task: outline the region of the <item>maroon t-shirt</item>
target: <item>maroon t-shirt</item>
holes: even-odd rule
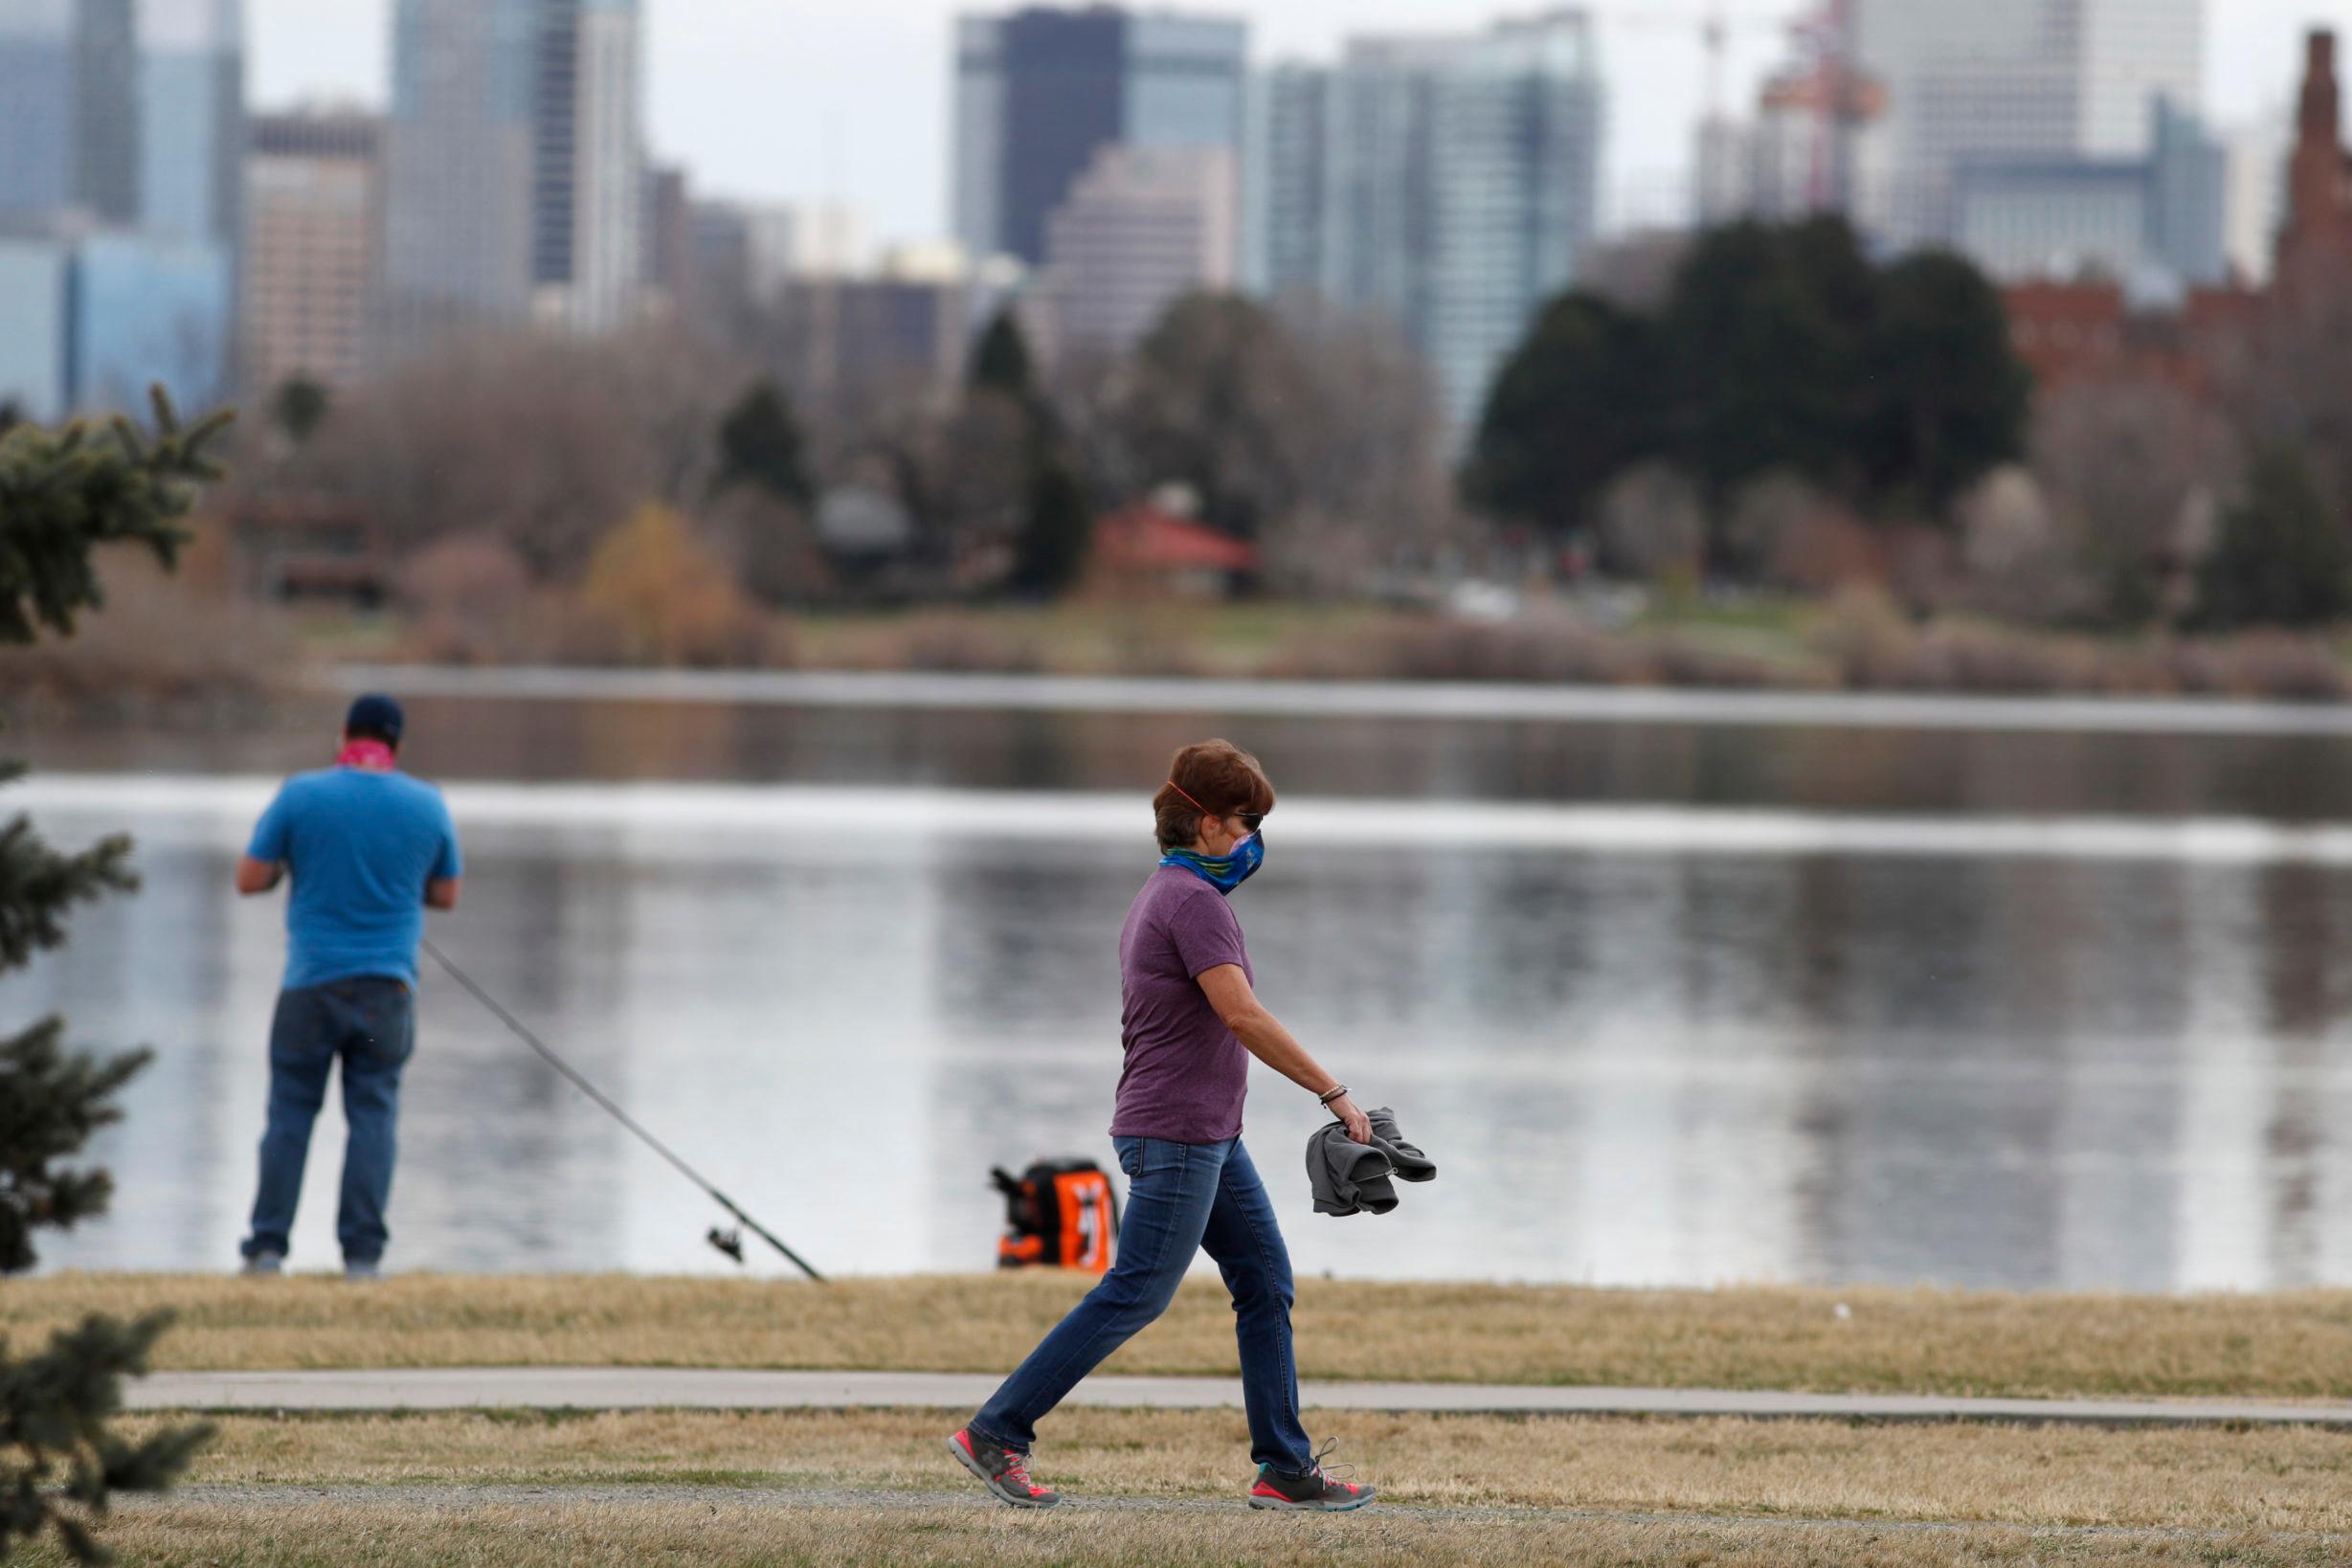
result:
[[[1196,976],[1218,966],[1238,963],[1255,985],[1241,929],[1223,894],[1181,866],[1158,866],[1133,901],[1120,937],[1124,1061],[1109,1133],[1192,1143],[1216,1143],[1240,1135],[1246,1083],[1246,1050],[1211,1006]]]

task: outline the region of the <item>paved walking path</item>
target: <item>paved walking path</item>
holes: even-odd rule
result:
[[[533,1367],[247,1372],[168,1372],[139,1379],[126,1391],[132,1409],[361,1410],[498,1408],[648,1408],[772,1409],[888,1406],[976,1409],[1000,1380],[996,1375],[891,1372]],[[2115,1424],[2319,1424],[2352,1429],[2352,1404],[2299,1404],[2275,1401],[1992,1399],[1895,1395],[1833,1395],[1763,1391],[1312,1381],[1301,1385],[1306,1408],[1441,1412],[1784,1417],[1928,1421],[1966,1420]],[[1088,1378],[1067,1402],[1115,1407],[1237,1408],[1243,1404],[1239,1378],[1112,1377]]]
[[[397,1508],[410,1512],[467,1514],[494,1509],[670,1509],[692,1503],[716,1512],[818,1509],[913,1512],[938,1510],[1003,1515],[977,1487],[900,1490],[785,1487],[717,1487],[655,1483],[453,1486],[394,1484],[235,1485],[214,1483],[177,1486],[166,1494],[121,1494],[111,1506],[131,1511]],[[2238,1542],[2246,1532],[2173,1526],[2024,1523],[1997,1520],[1726,1513],[1607,1508],[1411,1504],[1386,1498],[1364,1513],[1330,1517],[1344,1530],[1400,1518],[1416,1523],[1559,1523],[1604,1521],[1689,1530],[1751,1530],[1935,1536],[1994,1533],[2041,1539],[2166,1543]],[[1212,1516],[1243,1512],[1242,1499],[1068,1493],[1052,1512],[1019,1514],[1024,1521],[1059,1521],[1094,1512]],[[2264,1531],[2261,1537],[2273,1543],[2329,1543],[2352,1539],[2335,1532]]]

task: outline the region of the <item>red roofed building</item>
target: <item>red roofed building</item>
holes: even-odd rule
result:
[[[1088,572],[1099,587],[1129,596],[1154,595],[1217,599],[1228,595],[1237,580],[1256,573],[1262,560],[1257,548],[1198,521],[1141,500],[1097,521]]]
[[[2014,345],[2043,391],[2086,380],[2163,379],[2200,394],[2217,397],[2243,395],[2258,363],[2327,339],[2339,322],[2352,318],[2352,152],[2344,147],[2336,38],[2318,30],[2308,35],[2296,146],[2289,168],[2289,212],[2276,238],[2275,277],[2267,291],[2242,287],[2192,290],[2177,308],[2164,314],[2135,314],[2119,285],[2103,281],[2025,283],[2003,290]]]
[[[2013,347],[2033,373],[2040,387],[2113,372],[2123,364],[2127,308],[2122,287],[2111,282],[2033,281],[2012,285],[2004,291]]]
[[[2237,303],[2251,297],[2229,290],[2195,290],[2176,314],[2133,312],[2121,285],[2111,281],[2035,281],[2004,289],[2013,347],[2043,390],[2092,380],[2163,380],[2198,393],[2211,389],[2204,350],[2211,335],[2229,325],[2242,325],[2244,315]]]

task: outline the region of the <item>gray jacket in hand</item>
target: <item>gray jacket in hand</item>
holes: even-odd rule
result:
[[[1392,1178],[1422,1182],[1435,1177],[1436,1167],[1419,1148],[1404,1140],[1388,1107],[1368,1112],[1373,1141],[1370,1145],[1354,1142],[1337,1120],[1319,1128],[1310,1136],[1306,1155],[1314,1209],[1319,1213],[1342,1217],[1361,1212],[1385,1214],[1398,1204]]]

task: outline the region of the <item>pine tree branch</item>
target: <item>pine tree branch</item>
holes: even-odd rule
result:
[[[105,1516],[112,1492],[167,1490],[215,1431],[208,1422],[167,1428],[132,1445],[110,1434],[106,1424],[122,1412],[122,1379],[146,1374],[152,1345],[172,1320],[167,1310],[128,1323],[97,1315],[54,1335],[45,1351],[21,1362],[8,1358],[0,1341],[0,1559],[8,1556],[11,1539],[33,1539],[46,1527],[55,1527],[68,1554],[80,1563],[113,1560],[89,1531],[89,1523]],[[61,1461],[69,1469],[62,1489],[47,1487]]]
[[[67,938],[62,918],[74,904],[93,901],[106,893],[135,890],[139,881],[127,864],[131,845],[127,836],[114,835],[78,853],[65,854],[52,848],[34,833],[28,818],[20,816],[0,828],[0,973],[25,965],[34,952],[56,948]]]
[[[93,555],[100,545],[124,543],[146,549],[168,569],[176,563],[199,484],[222,476],[207,451],[230,421],[224,412],[184,428],[167,393],[154,390],[152,436],[118,417],[100,441],[81,424],[55,432],[22,424],[0,432],[0,644],[33,642],[43,629],[70,636],[78,614],[103,602]],[[115,1490],[164,1490],[211,1434],[207,1426],[178,1426],[128,1444],[106,1429],[121,1408],[123,1378],[144,1373],[149,1349],[169,1319],[159,1314],[128,1324],[96,1315],[54,1338],[44,1353],[19,1361],[0,1340],[0,1559],[53,1527],[66,1555],[80,1564],[113,1560],[92,1532]],[[152,1058],[144,1049],[102,1059],[62,1049],[63,1021],[53,1017],[0,1043],[0,1275],[34,1266],[33,1231],[67,1227],[105,1211],[114,1190],[107,1172],[66,1166],[96,1131],[122,1118],[116,1096]],[[65,940],[64,916],[78,903],[134,886],[127,838],[111,837],[75,855],[50,848],[21,815],[0,829],[0,973]],[[0,784],[21,771],[0,763]]]
[[[101,544],[128,543],[145,547],[168,568],[190,536],[181,522],[193,509],[199,485],[223,476],[209,451],[233,417],[224,410],[184,429],[168,395],[159,387],[153,392],[155,430],[149,437],[120,416],[108,424],[112,441],[92,441],[88,426],[78,423],[57,431],[21,424],[0,437],[0,642],[30,643],[44,629],[70,636],[78,613],[103,603],[91,550]]]

